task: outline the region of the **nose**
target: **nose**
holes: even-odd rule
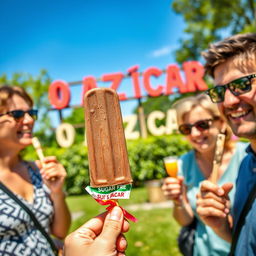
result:
[[[239,96],[235,96],[228,88],[225,92],[224,98],[223,105],[225,108],[228,108],[232,107],[240,102]]]
[[[23,119],[23,123],[33,123],[34,121],[34,119],[27,113],[26,112]]]
[[[201,135],[201,131],[199,131],[194,125],[191,129],[191,136],[194,137]]]

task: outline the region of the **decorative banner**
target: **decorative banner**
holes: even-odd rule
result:
[[[197,61],[186,61],[182,65],[185,81],[183,81],[180,68],[176,65],[169,65],[166,70],[162,70],[156,67],[151,67],[142,72],[138,72],[139,66],[137,65],[129,68],[126,74],[119,72],[107,74],[103,74],[100,78],[95,78],[91,76],[84,77],[83,80],[77,83],[82,84],[81,98],[83,99],[83,95],[90,89],[98,87],[97,82],[110,83],[110,88],[118,91],[122,83],[123,79],[128,77],[131,79],[131,83],[133,87],[133,97],[138,99],[142,98],[142,86],[145,90],[148,96],[156,97],[162,95],[169,95],[177,92],[182,93],[201,91],[208,89],[208,87],[203,78],[204,74],[204,69],[201,63]],[[56,109],[62,109],[69,106],[71,93],[68,82],[57,80],[50,85],[48,94],[50,102]],[[166,73],[166,84],[153,86],[151,82],[151,77],[159,78],[164,73]],[[124,92],[119,92],[119,99],[122,101],[128,100],[128,96]],[[144,83],[141,86],[139,76],[142,76],[142,81]],[[69,83],[74,84],[76,83]]]

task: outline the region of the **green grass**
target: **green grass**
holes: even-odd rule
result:
[[[132,256],[138,255],[143,256],[178,256],[182,255],[178,251],[176,239],[179,231],[179,226],[172,217],[172,213],[170,208],[165,209],[159,209],[128,211],[140,220],[136,223],[130,222],[130,230],[126,235],[129,245],[125,255]],[[72,222],[71,231],[73,231],[89,219],[97,215],[105,210],[104,206],[99,205],[88,194],[83,196],[76,196],[68,197],[67,200],[69,207],[72,212],[83,212],[83,216]],[[139,204],[147,202],[148,198],[146,188],[140,188],[138,189],[133,189],[131,193],[131,198],[128,200],[119,200],[120,205],[124,207],[133,204]]]

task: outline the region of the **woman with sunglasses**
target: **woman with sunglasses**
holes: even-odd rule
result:
[[[195,240],[193,250],[193,256],[200,255],[204,256],[211,255],[228,255],[230,245],[215,234],[213,230],[209,227],[204,225],[200,220],[196,212],[196,195],[199,190],[200,183],[204,180],[210,178],[214,158],[217,135],[220,133],[225,133],[226,137],[222,159],[218,172],[218,179],[217,183],[220,185],[229,182],[235,183],[240,162],[246,154],[245,151],[247,144],[239,142],[235,143],[231,138],[232,134],[230,129],[220,115],[216,104],[213,104],[206,94],[199,94],[201,95],[186,97],[176,102],[173,107],[176,109],[177,119],[179,130],[186,138],[191,145],[193,149],[189,152],[181,156],[179,162],[179,175],[177,178],[169,177],[165,179],[162,188],[167,198],[173,200],[174,205],[173,216],[181,226],[186,226],[192,223],[196,217],[196,225]],[[233,203],[234,190],[229,194]]]
[[[37,117],[37,110],[33,109],[33,102],[29,95],[20,87],[2,86],[0,90],[0,181],[5,188],[10,191],[26,206],[31,210],[35,217],[47,233],[51,234],[60,239],[65,237],[69,228],[71,218],[65,200],[65,195],[63,191],[63,186],[66,175],[65,169],[53,156],[45,157],[44,162],[28,162],[22,159],[20,152],[32,143],[32,134],[34,123]],[[45,236],[39,230],[32,219],[19,204],[14,201],[1,187],[0,192],[1,207],[0,208],[0,255],[27,255],[31,256],[40,255],[54,255],[53,251]]]

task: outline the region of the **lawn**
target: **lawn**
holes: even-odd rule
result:
[[[171,211],[172,211],[171,207],[169,208],[156,208],[148,210],[139,208],[138,210],[130,210],[128,211],[140,220],[136,223],[130,223],[130,230],[126,235],[129,245],[125,255],[132,256],[138,255],[143,256],[169,256],[171,255],[176,256],[181,255],[178,251],[176,239],[179,230],[179,226],[172,217]],[[106,210],[103,206],[99,205],[88,195],[69,197],[67,199],[69,207],[73,214],[76,213],[79,217],[72,224],[71,231],[72,231],[81,225],[90,218]],[[125,209],[132,205],[137,204],[143,205],[148,199],[147,190],[143,187],[138,189],[133,189],[132,191],[130,200],[120,200],[119,202]]]

